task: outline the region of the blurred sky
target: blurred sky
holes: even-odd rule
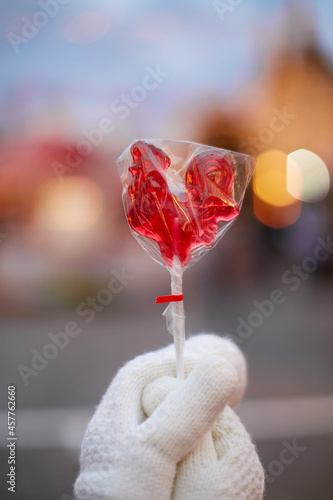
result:
[[[329,57],[333,59],[333,2],[326,0],[303,2],[292,0],[246,0],[229,3],[230,11],[219,17],[215,6],[216,2],[199,0],[170,1],[160,0],[124,0],[120,2],[105,0],[70,0],[62,6],[55,0],[50,0],[57,12],[52,16],[46,16],[46,22],[33,37],[14,48],[8,33],[21,35],[25,17],[31,21],[46,0],[7,0],[0,3],[2,39],[0,43],[1,67],[0,125],[3,131],[15,133],[17,125],[26,135],[35,131],[30,119],[44,113],[36,133],[55,133],[56,126],[47,125],[47,112],[51,121],[53,108],[70,110],[70,117],[60,126],[76,127],[79,122],[93,127],[102,116],[111,116],[110,103],[142,82],[147,66],[155,68],[157,64],[170,75],[159,85],[158,92],[151,91],[144,103],[146,122],[139,127],[144,135],[155,137],[166,132],[165,124],[179,107],[185,107],[197,102],[197,97],[217,95],[231,102],[260,72],[260,67],[270,56],[270,51],[281,38],[281,26],[286,23],[285,6],[300,5],[308,17],[315,20],[319,45]],[[122,131],[120,126],[116,133],[131,137],[142,114],[134,109],[131,118]],[[30,125],[22,130],[22,120],[25,116]],[[175,137],[181,133],[175,124]]]

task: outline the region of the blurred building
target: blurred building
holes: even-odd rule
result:
[[[258,233],[250,254],[258,256],[242,274],[242,282],[246,277],[262,276],[265,269],[272,268],[277,252],[280,259],[285,256],[299,259],[311,254],[316,237],[327,234],[333,226],[333,193],[329,186],[329,177],[333,177],[333,156],[332,141],[333,119],[333,66],[319,45],[316,22],[310,7],[293,1],[285,3],[285,20],[275,50],[266,54],[263,48],[262,67],[257,79],[239,96],[232,112],[220,101],[206,116],[198,138],[199,142],[256,156],[259,161],[253,184],[254,190],[249,190],[245,199],[245,206],[252,204],[254,217],[247,214],[246,224]],[[329,171],[321,200],[316,203],[302,202],[291,195],[288,188],[288,154],[297,150],[307,150],[319,156]],[[316,165],[311,165],[311,158],[303,167],[303,182],[311,192],[323,171],[316,172]],[[265,186],[266,192],[261,198],[255,188],[256,174],[261,167],[267,168],[268,182]],[[326,263],[322,268],[322,273],[327,276],[332,274],[332,264]],[[237,268],[230,259],[227,267],[233,276],[237,276]],[[283,174],[282,183],[276,182],[276,170]],[[234,248],[240,248],[241,241],[232,243]]]
[[[204,128],[201,132],[201,140],[212,145],[256,155],[268,149],[278,149],[288,153],[300,148],[306,148],[321,156],[333,174],[333,151],[331,145],[333,125],[333,65],[321,50],[316,33],[316,24],[311,12],[302,6],[295,7],[294,2],[286,3],[285,25],[274,54],[263,55],[263,69],[257,79],[239,99],[232,114],[223,112],[223,103],[206,119]]]

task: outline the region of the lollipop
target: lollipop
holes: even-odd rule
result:
[[[239,214],[246,188],[254,171],[256,160],[249,156],[224,150],[182,141],[138,140],[128,147],[117,161],[119,171],[123,186],[123,202],[128,221],[134,235],[152,258],[169,269],[171,276],[171,295],[157,298],[156,303],[171,302],[163,314],[167,317],[167,328],[173,335],[175,344],[177,377],[184,378],[183,359],[183,348],[185,337],[185,320],[182,289],[182,272],[217,243]]]

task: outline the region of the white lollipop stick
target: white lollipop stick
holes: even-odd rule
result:
[[[166,309],[163,314],[166,318],[167,326],[168,331],[173,335],[176,357],[176,370],[177,378],[182,379],[184,378],[184,353],[185,331],[185,317],[183,300],[179,301],[171,302]],[[173,265],[170,269],[171,279],[171,291],[172,295],[182,295],[183,292],[182,287],[183,269],[177,256],[175,256],[173,260]]]

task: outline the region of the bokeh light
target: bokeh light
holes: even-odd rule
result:
[[[103,206],[102,193],[98,185],[88,178],[77,176],[64,178],[60,181],[56,179],[47,182],[41,192],[36,209],[37,220],[41,224],[52,230],[69,231],[82,231],[88,229],[98,220],[101,215]]]
[[[289,154],[287,160],[287,189],[290,194],[297,199],[306,202],[315,202],[323,200],[328,193],[330,186],[330,177],[328,169],[324,161],[316,154],[311,151],[304,149],[300,149]]]
[[[0,217],[6,217],[11,215],[19,210],[21,205],[20,201],[17,178],[17,174],[13,165],[9,163],[5,163],[7,164],[0,165]]]
[[[258,156],[258,164],[254,174],[253,182],[254,198],[254,212],[256,216],[261,222],[270,227],[277,228],[281,228],[293,224],[300,217],[302,203],[289,193],[287,189],[287,166],[288,156],[284,152],[277,150],[270,150],[263,153]]]

